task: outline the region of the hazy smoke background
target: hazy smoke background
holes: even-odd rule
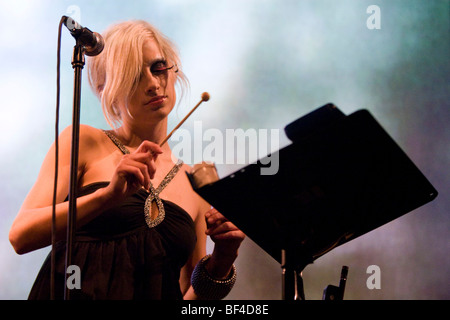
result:
[[[339,1],[235,0],[208,1],[204,0],[136,1],[12,1],[0,0],[0,59],[1,63],[0,92],[1,101],[0,136],[1,219],[0,226],[0,299],[25,299],[49,248],[45,248],[23,256],[15,255],[7,236],[12,222],[35,179],[44,156],[53,140],[54,124],[57,25],[62,15],[71,15],[92,30],[100,32],[114,22],[131,19],[144,19],[154,24],[175,42],[180,50],[184,70],[191,82],[191,93],[171,117],[169,127],[173,127],[199,99],[201,92],[208,91],[212,100],[196,112],[193,118],[202,121],[203,129],[252,128],[283,129],[286,124],[328,102],[332,102],[347,114],[363,108],[371,112],[429,179],[440,193],[436,200],[319,258],[303,272],[307,299],[321,299],[323,289],[329,284],[337,285],[341,266],[350,267],[345,299],[449,299],[450,241],[449,197],[450,85],[450,2],[446,0],[376,1],[354,0]],[[239,272],[237,284],[229,299],[281,299],[281,268],[248,238],[244,243],[237,262]],[[62,62],[61,129],[71,123],[73,72],[70,63],[74,41],[67,31],[63,29]],[[107,129],[98,103],[84,76],[82,98],[82,123]],[[366,268],[373,263],[381,268],[381,290],[368,290]],[[381,30],[369,30],[366,25],[368,5],[377,4],[381,10]],[[221,177],[232,172],[238,167],[222,165],[218,167]],[[289,143],[283,135],[279,147]],[[192,128],[193,119],[183,127]]]

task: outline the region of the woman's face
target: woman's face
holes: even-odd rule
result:
[[[136,90],[132,96],[128,98],[128,111],[122,114],[131,114],[133,120],[137,120],[142,121],[148,124],[152,122],[159,121],[167,116],[174,107],[176,99],[175,87],[177,66],[173,66],[173,63],[165,59],[157,43],[154,39],[149,38],[145,43],[143,47],[143,61],[144,63],[141,76]]]

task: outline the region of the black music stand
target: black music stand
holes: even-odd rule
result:
[[[304,299],[301,271],[316,259],[333,249],[407,213],[434,199],[438,193],[428,180],[378,123],[367,110],[359,110],[347,117],[332,104],[328,104],[286,126],[285,131],[292,143],[273,154],[213,183],[197,188],[189,174],[194,190],[232,222],[265,251],[281,264],[283,271],[283,299]],[[277,157],[279,161],[279,171],[273,175],[262,175],[260,170]]]

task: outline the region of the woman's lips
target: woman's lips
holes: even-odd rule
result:
[[[165,101],[167,98],[167,96],[157,96],[155,97],[154,97],[147,102],[146,101],[145,105],[152,106],[158,106],[165,102]]]

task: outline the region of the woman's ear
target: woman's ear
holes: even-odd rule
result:
[[[98,85],[97,88],[97,92],[99,96],[100,97],[101,97],[103,92],[104,86],[105,85]]]

